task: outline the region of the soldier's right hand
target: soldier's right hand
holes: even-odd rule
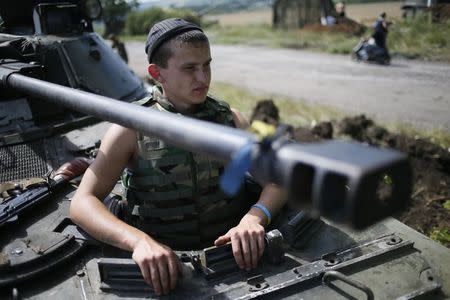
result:
[[[178,276],[181,271],[181,264],[173,250],[167,246],[159,243],[148,236],[137,242],[134,248],[132,257],[139,267],[146,283],[153,287],[154,291],[158,296],[162,294],[168,294],[170,290],[174,289],[176,286]]]

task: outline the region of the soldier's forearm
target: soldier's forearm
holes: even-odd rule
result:
[[[94,238],[113,246],[132,252],[138,241],[146,236],[146,234],[122,221],[109,212],[107,208],[96,198],[93,196],[87,196],[77,195],[72,201],[70,211],[70,216],[73,221],[82,228]]]
[[[256,205],[252,206],[248,214],[254,215],[259,217],[261,221],[260,224],[266,226],[270,222],[269,218],[271,219],[277,215],[277,214],[285,204],[287,198],[284,190],[280,187],[274,184],[267,184],[263,189]]]

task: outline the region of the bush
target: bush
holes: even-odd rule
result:
[[[450,23],[430,23],[427,15],[423,15],[411,20],[404,20],[393,25],[388,36],[388,46],[392,52],[394,52],[408,56],[415,56],[433,60],[441,60],[448,61],[450,58],[450,53],[448,50],[448,45],[450,45]]]
[[[196,24],[201,26],[201,18],[195,15],[192,11],[184,9],[163,9],[158,7],[154,7],[143,11],[136,11],[129,14],[126,21],[125,28],[128,34],[132,35],[136,35],[147,34],[150,28],[156,23],[164,19],[169,18],[182,18],[188,21]]]

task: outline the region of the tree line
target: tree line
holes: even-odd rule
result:
[[[144,10],[136,10],[139,6],[139,0],[101,0],[103,10],[102,19],[105,25],[104,36],[121,33],[125,29],[127,33],[133,35],[146,34],[151,26],[155,23],[163,19],[173,17],[180,17],[197,24],[201,26],[201,17],[194,13],[195,10],[174,8],[168,9],[163,9],[159,7],[154,7]],[[345,3],[357,3],[380,2],[386,2],[390,0],[344,0]],[[333,0],[333,2],[338,2],[338,0]],[[199,11],[198,6],[195,11]]]

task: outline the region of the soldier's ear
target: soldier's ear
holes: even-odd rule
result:
[[[163,79],[160,72],[159,67],[155,64],[150,64],[148,67],[148,72],[152,78],[161,83],[162,83]]]

